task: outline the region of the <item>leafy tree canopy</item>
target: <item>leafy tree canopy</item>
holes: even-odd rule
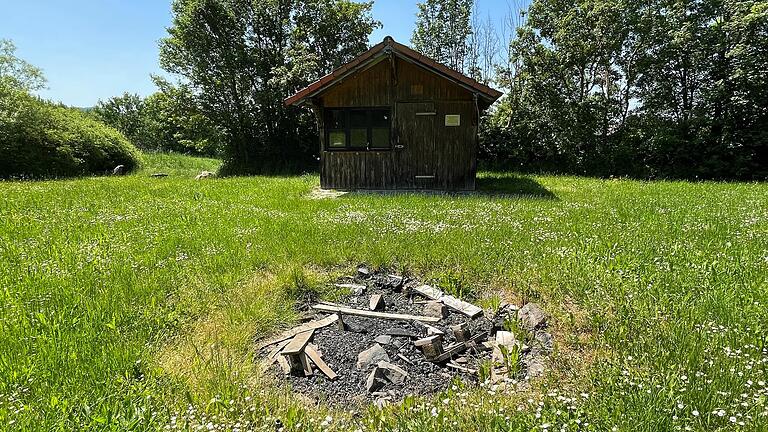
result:
[[[46,80],[41,69],[34,66],[19,58],[15,55],[16,47],[11,40],[4,39],[0,39],[0,84],[28,91],[32,91],[41,89],[46,85]]]
[[[175,85],[161,78],[155,77],[155,82],[159,90],[146,98],[128,93],[99,102],[92,112],[98,119],[122,132],[139,148],[149,151],[169,151],[205,155],[219,155],[222,144],[222,135],[218,128],[202,113],[198,98],[193,94],[188,85]]]
[[[313,118],[304,111],[283,105],[284,98],[368,48],[368,36],[380,24],[371,17],[372,3],[358,3],[347,0],[175,0],[173,4],[173,23],[160,45],[160,64],[169,72],[180,75],[200,101],[203,112],[223,133],[226,141],[224,173],[248,173],[307,167],[314,162],[317,144]]]
[[[465,62],[469,53],[468,40],[473,31],[470,21],[475,0],[427,0],[417,4],[418,8],[416,25],[411,40],[414,49],[460,72],[465,70]]]
[[[768,8],[762,0],[701,0],[696,2],[605,0],[535,0],[528,10],[528,22],[519,28],[510,46],[511,64],[501,75],[510,93],[485,130],[483,150],[485,158],[510,161],[514,166],[604,175],[623,174],[647,177],[768,178],[768,52]]]

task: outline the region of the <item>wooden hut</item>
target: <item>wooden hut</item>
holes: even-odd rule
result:
[[[321,188],[341,190],[374,189],[475,190],[478,121],[481,113],[503,94],[386,37],[381,43],[285,100],[285,104],[310,107],[317,116],[320,135],[320,166]]]

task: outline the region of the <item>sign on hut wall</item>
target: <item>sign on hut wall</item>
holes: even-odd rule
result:
[[[460,115],[446,115],[445,118],[445,126],[452,127],[456,127],[460,126]]]

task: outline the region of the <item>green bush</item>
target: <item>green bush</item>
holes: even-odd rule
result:
[[[135,94],[125,93],[121,96],[113,97],[105,101],[101,101],[89,112],[94,118],[119,131],[132,143],[143,151],[158,151],[210,156],[220,155],[223,142],[223,134],[201,110],[198,100],[188,86],[171,84],[159,78],[154,79],[160,90],[145,98]]]
[[[51,104],[34,97],[22,90],[0,85],[0,178],[40,178],[67,177],[108,173],[118,165],[124,165],[127,172],[137,167],[140,159],[140,153],[121,133],[91,118],[77,110]]]

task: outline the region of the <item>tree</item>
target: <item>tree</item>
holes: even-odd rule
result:
[[[465,71],[465,66],[472,64],[472,58],[467,59],[471,53],[469,42],[469,38],[472,33],[472,26],[470,20],[475,0],[427,0],[418,4],[416,27],[411,38],[412,47],[421,53],[458,71]]]
[[[305,111],[283,105],[282,99],[366,49],[368,36],[379,24],[370,17],[372,3],[357,3],[347,0],[175,0],[172,7],[174,18],[167,37],[160,43],[160,61],[164,69],[182,77],[199,100],[204,114],[224,133],[225,145],[224,173],[252,173],[291,168],[302,168],[315,162],[313,155],[317,144],[314,119]]]
[[[196,97],[186,85],[176,85],[155,76],[154,80],[159,90],[146,98],[133,94],[126,93],[121,96],[98,102],[91,113],[102,122],[120,131],[138,148],[148,151],[168,151],[212,156],[220,153],[222,140],[220,132],[202,112]]]
[[[41,69],[34,66],[19,58],[15,55],[16,47],[11,40],[4,39],[0,39],[0,85],[5,85],[9,87],[20,89],[28,92],[42,89],[45,85],[46,81]]]
[[[186,84],[175,85],[163,79],[155,77],[155,82],[159,90],[145,99],[143,113],[148,131],[155,139],[157,148],[162,150],[211,156],[220,155],[222,148],[222,133],[201,110],[198,99]]]
[[[45,80],[40,69],[15,56],[15,48],[10,41],[0,41],[0,178],[51,178],[108,173],[118,165],[122,165],[129,171],[140,163],[140,154],[120,132],[96,121],[79,110],[42,100],[29,92],[43,88]]]
[[[485,133],[484,154],[488,157],[508,157],[517,165],[601,175],[624,174],[647,177],[722,178],[766,178],[768,172],[767,118],[768,114],[768,81],[764,72],[768,67],[768,7],[756,0],[701,0],[694,2],[655,0],[637,3],[626,0],[534,0],[528,11],[527,22],[518,29],[510,43],[510,61],[498,80],[511,90],[501,109],[496,110],[493,121],[485,123],[496,131]]]
[[[499,56],[499,38],[490,15],[481,22],[475,10],[472,15],[472,32],[469,38],[466,69],[467,74],[477,81],[487,85],[493,80],[496,72],[498,56]]]
[[[135,145],[139,148],[145,150],[156,150],[155,137],[148,131],[143,112],[144,108],[144,100],[139,94],[130,94],[126,92],[122,96],[113,97],[105,101],[99,101],[92,111],[93,115],[106,124],[120,131]]]

